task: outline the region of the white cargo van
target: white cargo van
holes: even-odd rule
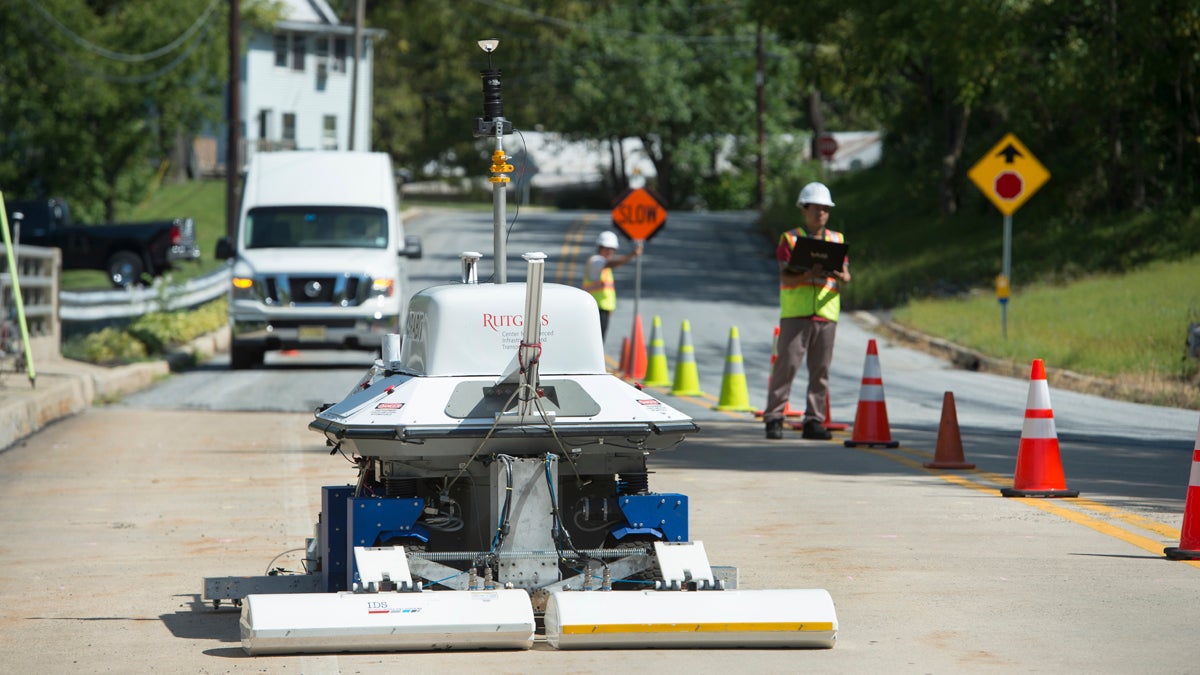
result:
[[[421,257],[420,240],[405,235],[397,204],[395,179],[390,157],[382,152],[260,152],[251,159],[244,182],[236,239],[218,241],[216,256],[232,260],[232,283],[230,295],[231,368],[242,369],[262,364],[265,351],[279,349],[379,349],[384,335],[401,331],[403,285],[407,282],[403,259]]]

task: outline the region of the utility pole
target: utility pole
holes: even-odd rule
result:
[[[240,0],[230,0],[228,35],[228,50],[229,54],[227,104],[226,122],[227,126],[227,141],[225,167],[226,175],[226,213],[225,234],[232,241],[236,235],[236,225],[238,201],[238,182],[240,175],[239,148],[241,140],[240,119]]]
[[[354,47],[353,51],[354,57],[352,70],[350,112],[348,150],[355,150],[356,124],[358,93],[359,69],[362,47],[362,35],[364,19],[364,0],[356,0],[354,32]]]
[[[765,156],[766,152],[765,129],[765,56],[763,42],[763,26],[761,18],[757,24],[756,43],[756,79],[757,100],[756,104],[757,112],[758,155],[757,159],[756,208],[761,212],[765,204]]]

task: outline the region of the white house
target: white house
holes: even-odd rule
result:
[[[242,59],[239,99],[242,144],[240,156],[243,167],[254,152],[284,149],[312,150],[350,149],[352,80],[354,73],[354,25],[341,23],[325,0],[281,0],[282,18],[267,32],[246,26],[247,49]],[[364,28],[361,58],[358,68],[357,104],[354,108],[354,150],[370,150],[372,122],[373,43],[385,34],[385,30]],[[224,162],[227,135],[221,133],[209,151],[200,139],[196,149],[202,164]]]

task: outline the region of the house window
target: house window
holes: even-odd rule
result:
[[[305,71],[305,58],[307,46],[306,36],[297,34],[291,34],[292,41],[291,45],[292,59],[291,68],[295,71]]]
[[[318,36],[319,37],[314,38],[315,54],[319,62],[325,60],[329,54],[329,46],[330,38]]]
[[[331,70],[335,72],[346,73],[347,47],[347,40],[343,37],[335,37],[333,43],[333,62]]]
[[[287,67],[288,63],[288,34],[284,33],[274,35],[274,54],[276,67]]]
[[[266,140],[270,138],[270,131],[271,109],[261,109],[258,114],[257,118],[258,132],[258,138]]]
[[[281,139],[285,147],[295,148],[296,138],[296,117],[295,113],[283,113],[282,118],[282,134]]]
[[[325,115],[323,119],[323,136],[322,147],[326,150],[338,150],[337,137],[337,117],[334,115]]]

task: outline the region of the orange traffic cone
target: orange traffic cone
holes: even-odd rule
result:
[[[891,439],[881,372],[875,339],[869,339],[856,414],[851,439],[844,441],[844,447],[871,446],[878,446],[891,448],[898,447],[899,442]]]
[[[1164,548],[1164,553],[1167,558],[1174,560],[1200,560],[1200,427],[1198,427],[1196,440],[1193,453],[1181,532],[1180,546]]]
[[[964,455],[953,393],[948,391],[944,395],[943,406],[935,452],[934,461],[922,465],[927,468],[946,469],[974,469],[976,464],[964,462]]]
[[[634,317],[633,331],[630,340],[630,351],[627,374],[630,378],[639,380],[645,377],[647,362],[647,352],[640,313]]]
[[[628,337],[624,337],[622,343],[620,365],[619,363],[618,373],[624,376],[629,374],[630,368],[630,343]]]
[[[832,422],[832,418],[831,409],[829,396],[827,391],[826,398],[826,419],[822,423],[822,427],[830,431],[837,431],[846,430],[850,425],[843,423]],[[804,426],[803,423],[790,423],[789,425],[792,429],[802,431]],[[800,411],[795,413],[789,413],[799,416],[804,416]]]
[[[771,371],[773,372],[773,368],[778,356],[778,343],[780,331],[779,326],[775,326],[774,332],[772,354],[770,360]],[[793,410],[790,405],[790,401],[785,402],[784,417],[803,417],[804,412]],[[769,393],[772,387],[772,381],[770,373],[768,375],[768,398],[771,397]],[[757,417],[762,417],[766,410],[756,410],[753,414]]]
[[[1067,489],[1063,470],[1043,360],[1034,358],[1023,427],[1020,442],[1013,487],[1000,489],[1001,494],[1006,497],[1077,497],[1080,491]]]
[[[832,421],[832,415],[830,402],[830,398],[827,391],[826,398],[826,404],[825,419],[822,425],[825,429],[832,431],[838,431],[847,429],[849,425],[845,423],[840,423]]]

